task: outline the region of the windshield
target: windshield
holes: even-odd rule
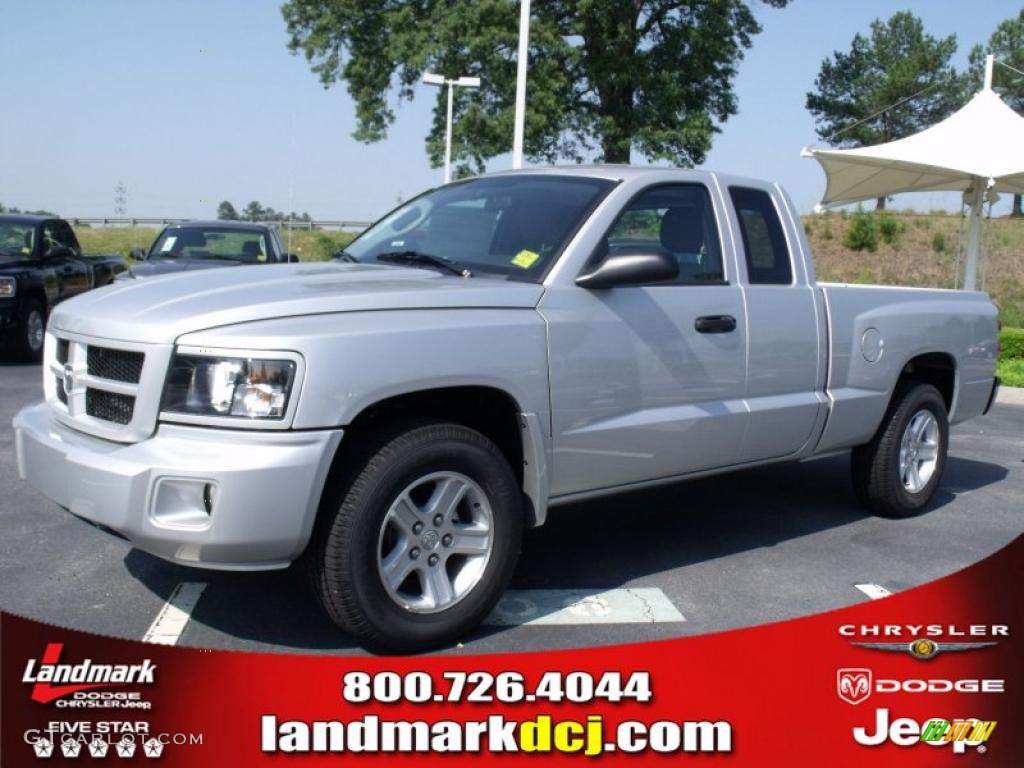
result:
[[[149,253],[149,259],[224,259],[250,263],[266,263],[269,253],[266,235],[262,232],[213,227],[174,227],[163,231]]]
[[[27,256],[33,252],[35,233],[35,227],[34,223],[14,222],[0,222],[0,252],[6,254]]]
[[[420,253],[448,260],[477,273],[497,274],[508,278],[538,282],[588,213],[613,183],[608,180],[582,177],[524,174],[480,178],[453,184],[428,192],[400,207],[375,224],[345,248],[345,253],[361,263],[380,263],[378,256],[399,253]]]

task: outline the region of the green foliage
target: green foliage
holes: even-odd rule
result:
[[[826,221],[825,225],[823,229],[822,235],[825,240],[834,240],[834,233],[832,227],[831,221]]]
[[[874,215],[858,209],[852,216],[844,237],[844,245],[851,250],[858,251],[866,250],[874,253],[878,247],[878,231]]]
[[[37,215],[55,217],[59,214],[43,209],[33,210],[22,210],[16,207],[7,208],[0,202],[0,213]]]
[[[858,33],[853,39],[848,53],[838,52],[824,60],[815,82],[815,90],[807,94],[806,106],[815,118],[818,137],[833,146],[852,147],[872,145],[908,136],[945,118],[963,103],[965,79],[954,70],[951,59],[957,48],[955,34],[939,40],[925,33],[922,21],[910,12],[900,11],[886,21],[874,20],[868,37]],[[908,98],[930,86],[935,86],[915,98]]]
[[[648,159],[689,166],[703,162],[719,126],[738,111],[732,84],[741,58],[761,29],[751,0],[655,0],[635,3],[618,0],[553,0],[532,5],[525,153],[535,160],[584,159],[596,148],[606,162],[629,162],[632,149]],[[396,104],[413,99],[424,72],[482,77],[484,86],[477,90],[457,88],[454,95],[453,157],[459,174],[484,169],[486,160],[511,150],[513,125],[519,5],[509,0],[467,0],[457,3],[434,0],[289,0],[281,6],[293,53],[302,53],[325,88],[344,81],[355,103],[356,139],[367,142],[381,141],[396,118]],[[438,88],[427,151],[435,167],[443,162],[446,88]],[[783,8],[790,0],[759,0],[766,5]]]
[[[870,270],[866,269],[861,271],[860,271],[854,279],[853,283],[865,285],[876,284],[878,280],[874,272]]]
[[[947,245],[945,233],[941,231],[935,231],[932,237],[931,242],[932,250],[937,253],[946,253]]]
[[[217,218],[223,220],[237,220],[240,218],[238,213],[232,204],[228,201],[222,201],[219,205],[217,211]]]
[[[1004,21],[998,26],[985,46],[977,45],[969,52],[969,76],[973,90],[981,89],[984,81],[984,70],[986,54],[994,54],[997,60],[1017,70],[1024,71],[1024,8],[1015,16]],[[1024,77],[996,63],[993,73],[993,89],[1014,109],[1019,113],[1024,113]],[[1013,195],[1012,215],[1019,217],[1024,215],[1021,195]]]
[[[894,247],[898,247],[905,228],[904,223],[892,213],[882,212],[877,215],[878,229],[883,241],[887,244]]]
[[[1000,359],[1011,359],[1024,361],[1024,329],[1016,328],[1004,328],[999,335],[1000,355]]]
[[[107,227],[83,228],[79,226],[73,226],[84,251],[90,253],[118,254],[126,258],[134,247],[148,249],[158,235],[158,229],[149,228]],[[279,232],[282,242],[290,252],[298,254],[302,261],[322,261],[330,259],[336,251],[343,248],[356,236],[349,232],[337,232],[298,230],[292,231],[290,237],[286,227],[281,225]]]

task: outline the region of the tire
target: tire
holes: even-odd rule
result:
[[[46,316],[45,309],[42,303],[36,298],[28,298],[23,304],[19,317],[19,321],[14,341],[14,353],[18,359],[30,362],[39,362],[42,358]]]
[[[312,583],[326,614],[367,649],[388,653],[415,652],[454,642],[475,628],[495,606],[510,580],[520,549],[523,526],[522,496],[508,462],[494,444],[477,431],[450,422],[396,427],[379,434],[363,451],[353,470],[324,495],[318,528],[306,557]]]
[[[852,453],[851,465],[854,488],[859,501],[869,510],[884,517],[903,518],[916,514],[926,507],[940,483],[946,460],[949,436],[948,418],[944,398],[934,386],[910,380],[899,384],[877,434],[868,444],[855,448]],[[921,443],[915,439],[918,432],[922,437]]]

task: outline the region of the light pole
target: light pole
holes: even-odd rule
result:
[[[442,75],[430,73],[425,73],[422,82],[429,85],[448,86],[447,99],[446,138],[445,158],[444,181],[446,185],[451,179],[451,154],[453,111],[453,87],[479,88],[482,80],[478,77],[461,77],[454,79],[446,78]]]
[[[530,0],[520,0],[520,25],[518,47],[516,92],[515,98],[514,133],[513,141],[512,162],[513,169],[520,169],[523,164],[523,152],[526,92],[529,42]]]

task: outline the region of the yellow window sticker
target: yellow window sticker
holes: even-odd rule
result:
[[[540,254],[529,250],[523,249],[512,260],[512,264],[527,270],[540,258]]]

